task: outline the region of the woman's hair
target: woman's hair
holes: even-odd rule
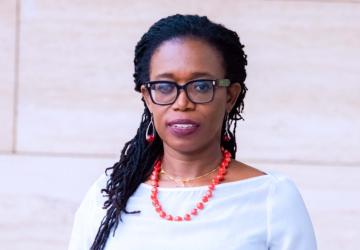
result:
[[[231,153],[234,159],[237,150],[235,134],[236,130],[237,121],[242,119],[241,113],[244,107],[243,99],[244,99],[247,89],[244,83],[246,76],[245,66],[247,65],[246,55],[244,54],[243,47],[236,32],[229,30],[222,25],[211,22],[207,17],[201,17],[197,15],[181,15],[177,14],[160,20],[150,27],[149,31],[143,35],[141,39],[136,46],[134,63],[135,69],[134,78],[136,91],[140,92],[142,85],[149,80],[149,73],[151,57],[159,46],[165,42],[173,39],[190,38],[203,40],[218,51],[222,57],[222,62],[226,73],[225,78],[229,79],[231,83],[239,83],[241,86],[241,92],[233,108],[229,114],[229,118],[230,124],[233,124],[233,130],[229,131],[231,138],[229,142],[221,141],[221,145]],[[139,213],[141,211],[127,211],[126,206],[129,199],[133,194],[141,183],[147,180],[151,173],[155,162],[159,156],[163,154],[163,143],[161,139],[154,130],[155,136],[153,143],[147,143],[145,136],[151,118],[151,114],[143,99],[145,106],[140,125],[134,138],[127,142],[121,152],[120,160],[111,167],[107,168],[106,171],[111,170],[110,178],[107,183],[106,188],[100,191],[106,193],[108,198],[105,202],[103,208],[107,210],[106,216],[103,219],[91,248],[93,250],[103,250],[112,229],[114,232],[122,219],[122,213],[129,214]],[[225,120],[223,121],[222,134],[225,132]]]

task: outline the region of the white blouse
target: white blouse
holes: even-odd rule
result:
[[[141,210],[140,214],[122,214],[122,223],[120,222],[113,238],[113,231],[107,241],[105,250],[134,249],[167,249],[175,250],[179,249],[195,250],[230,249],[253,250],[313,250],[317,249],[313,227],[303,200],[293,181],[283,174],[272,172],[265,172],[268,174],[244,180],[216,185],[212,198],[204,204],[205,208],[198,211],[198,216],[192,216],[190,221],[170,221],[160,218],[152,204],[150,196],[152,186],[141,184],[129,200],[127,206],[127,211]],[[101,221],[107,212],[102,207],[105,199],[99,191],[105,187],[109,176],[102,175],[90,189],[87,194],[76,214],[69,250],[89,250],[97,232]],[[159,188],[158,199],[164,211],[173,216],[183,216],[191,211],[201,199],[207,189],[207,185],[201,187],[179,188]]]

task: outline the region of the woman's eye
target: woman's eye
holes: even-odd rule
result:
[[[171,93],[173,91],[174,87],[174,85],[173,84],[161,83],[162,84],[158,84],[157,90],[161,92],[162,93]]]
[[[194,85],[194,89],[199,92],[204,93],[209,91],[212,90],[212,87],[210,83],[204,82],[195,82]]]

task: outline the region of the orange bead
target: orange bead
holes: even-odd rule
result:
[[[211,190],[215,190],[215,185],[214,184],[210,184],[209,186],[208,184],[209,189]]]
[[[218,174],[217,177],[218,180],[219,178],[219,181],[223,181],[224,180],[224,176],[222,174]]]
[[[154,168],[154,170],[159,171],[160,171],[161,167],[158,165],[157,164]]]
[[[192,215],[197,215],[197,209],[192,209],[191,212]]]
[[[208,198],[211,198],[212,196],[212,194],[211,190],[207,190],[206,193],[205,193]]]
[[[152,201],[153,206],[159,205],[159,201],[156,199]]]
[[[151,185],[155,187],[159,186],[158,185],[158,182],[156,181],[151,181]]]
[[[157,194],[158,192],[158,191],[157,187],[153,187],[151,191],[153,194]]]
[[[165,218],[166,217],[166,213],[162,211],[160,211],[159,214],[161,218]]]
[[[219,184],[219,179],[217,178],[213,178],[212,181],[212,183],[216,185]]]
[[[201,210],[204,208],[203,202],[202,204],[201,202],[197,204],[197,208]]]
[[[174,221],[182,221],[182,218],[180,216],[176,216],[174,219]]]
[[[184,217],[184,220],[189,221],[191,220],[191,216],[188,214],[187,213]]]
[[[158,176],[154,175],[151,175],[151,180],[153,181],[157,181],[158,180]]]
[[[225,175],[227,171],[225,167],[220,167],[219,169],[219,173],[223,175]]]
[[[221,167],[225,167],[224,168],[228,166],[228,162],[224,161],[221,163]]]
[[[208,202],[208,197],[207,196],[203,196],[202,199],[202,200],[204,203]]]
[[[154,200],[157,198],[157,195],[152,193],[151,195],[151,199]]]
[[[155,210],[157,211],[155,212],[159,212],[162,211],[162,207],[163,206],[159,205],[157,206],[156,206]]]
[[[174,218],[170,215],[167,215],[166,218],[167,220],[172,221],[173,219]]]

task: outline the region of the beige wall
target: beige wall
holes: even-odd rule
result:
[[[14,110],[13,106],[14,100],[14,90],[15,62],[16,42],[15,38],[16,34],[16,2],[11,0],[5,0],[0,5],[0,125],[0,151],[10,152],[12,150],[13,136],[13,126]]]
[[[159,18],[178,13],[207,15],[210,19],[238,32],[249,59],[247,84],[249,91],[245,101],[245,121],[238,124],[238,159],[265,170],[280,171],[289,175],[299,187],[312,217],[320,249],[355,249],[359,246],[360,220],[360,185],[358,178],[360,174],[360,73],[360,1],[218,1],[212,0],[152,1],[24,0],[2,0],[0,5],[0,245],[12,249],[66,249],[70,235],[74,213],[89,186],[105,169],[116,161],[123,144],[133,136],[139,124],[143,108],[139,94],[133,91],[133,52],[136,43],[144,32]]]

